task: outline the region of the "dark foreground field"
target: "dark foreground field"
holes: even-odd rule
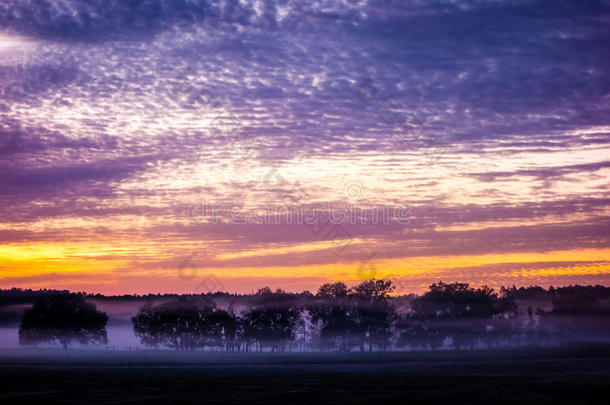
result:
[[[38,351],[0,350],[0,403],[146,403],[159,402],[167,404],[200,403],[240,403],[245,405],[263,403],[374,403],[395,402],[400,403],[537,404],[608,404],[610,400],[610,347],[578,347],[559,349],[529,349],[494,351],[418,353],[280,354],[220,354],[156,352],[117,352],[42,350]]]

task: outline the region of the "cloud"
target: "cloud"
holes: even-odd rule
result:
[[[499,178],[516,176],[519,177],[527,176],[545,180],[545,179],[561,177],[568,174],[584,172],[595,172],[602,169],[610,167],[610,161],[603,161],[601,162],[589,163],[574,165],[564,166],[533,169],[529,169],[517,170],[509,172],[496,172],[476,173],[468,174],[471,176],[486,182],[492,182]]]
[[[348,232],[370,244],[351,248],[338,259],[331,251],[304,252],[256,258],[256,266],[279,265],[286,262],[318,264],[360,260],[365,247],[375,248],[380,259],[427,254],[607,247],[608,163],[604,158],[610,150],[608,101],[610,52],[607,48],[609,5],[605,2],[509,1],[466,0],[341,2],[333,1],[171,1],[167,0],[103,1],[10,1],[0,4],[0,24],[6,37],[18,35],[31,43],[26,50],[2,49],[0,60],[0,217],[5,228],[2,241],[80,240],[95,235],[109,244],[109,235],[144,244],[163,253],[156,259],[141,253],[146,262],[167,262],[168,252],[181,252],[206,241],[219,255],[319,242],[316,236],[296,225],[190,226],[184,214],[189,205],[203,197],[215,202],[278,205],[287,197],[306,195],[299,204],[350,199],[343,191],[345,182],[357,180],[366,192],[354,205],[410,206],[422,225],[349,225]],[[266,187],[262,179],[274,167],[286,182],[278,187]]]

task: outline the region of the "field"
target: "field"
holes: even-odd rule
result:
[[[606,404],[610,394],[610,348],[606,346],[574,346],[560,349],[539,348],[465,352],[456,351],[401,353],[210,353],[131,351],[0,350],[0,400],[4,403],[34,402],[39,403],[143,403],[160,402],[168,404],[189,403],[309,403],[323,401],[333,403],[370,403],[375,401],[407,403],[532,404]]]

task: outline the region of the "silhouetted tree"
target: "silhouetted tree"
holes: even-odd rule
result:
[[[431,317],[488,317],[515,306],[514,302],[509,299],[502,299],[491,289],[485,286],[478,289],[472,288],[466,283],[458,283],[446,284],[441,281],[430,286],[428,292],[412,301],[413,312],[416,316]]]
[[[295,305],[293,298],[290,295],[279,289],[273,292],[268,287],[259,290],[254,298],[254,302],[250,309],[242,316],[243,332],[247,347],[249,348],[251,343],[258,343],[259,347],[269,346],[274,350],[279,348],[284,349],[286,344],[294,339],[296,327],[301,320],[301,309]]]
[[[306,307],[311,316],[311,321],[319,327],[323,347],[332,348],[338,346],[344,351],[348,350],[349,341],[351,337],[357,334],[358,330],[358,325],[351,312],[355,311],[352,299],[348,296],[350,291],[344,283],[339,282],[337,283],[329,283],[322,285],[319,289],[315,300]]]
[[[553,310],[543,314],[540,318],[542,328],[549,342],[564,343],[571,341],[606,341],[610,333],[610,302],[602,303],[604,291],[595,286],[568,286],[554,289],[552,302]]]
[[[359,298],[363,298],[369,302],[373,302],[386,301],[389,295],[395,288],[390,280],[379,280],[371,279],[362,282],[362,283],[352,289],[353,291],[353,295]]]
[[[217,309],[207,320],[215,326],[213,337],[217,346],[222,347],[227,351],[239,351],[240,345],[240,339],[243,335],[243,326],[241,320],[232,313],[224,310]]]
[[[556,314],[569,314],[573,315],[578,314],[595,314],[603,311],[603,307],[601,306],[599,301],[596,297],[593,290],[584,288],[562,288],[556,290],[552,300],[553,308],[553,312]]]
[[[219,346],[226,347],[236,339],[234,334],[238,331],[237,321],[234,316],[226,311],[216,308],[215,302],[203,297],[183,298],[165,303],[155,307],[148,305],[142,307],[137,315],[132,318],[135,334],[143,344],[155,347],[163,345],[172,348],[182,350],[192,350],[196,348]]]
[[[350,313],[350,318],[356,325],[359,332],[359,340],[361,351],[364,350],[364,343],[368,343],[369,351],[373,351],[373,345],[375,344],[385,351],[392,333],[391,328],[392,324],[395,319],[395,310],[388,300],[389,295],[394,289],[391,281],[370,279],[363,282],[352,289],[351,297],[354,301],[353,309]]]
[[[572,341],[605,341],[610,333],[610,288],[601,286],[574,286],[542,288],[538,286],[501,288],[499,295],[489,287],[474,288],[465,283],[435,283],[421,296],[409,295],[390,297],[394,287],[390,281],[370,279],[350,288],[344,283],[328,283],[320,286],[315,296],[308,292],[292,293],[264,288],[252,295],[239,295],[220,292],[194,295],[158,294],[113,296],[75,294],[52,290],[0,289],[0,322],[20,320],[19,337],[22,346],[56,342],[66,347],[72,343],[107,343],[105,327],[108,317],[84,299],[165,302],[156,306],[147,303],[133,319],[135,333],[143,344],[181,349],[210,348],[230,351],[270,347],[274,350],[313,347],[348,350],[355,347],[384,350],[393,342],[399,347],[436,349],[451,342],[458,349],[484,344],[489,347],[517,344],[554,344]],[[234,307],[246,309],[239,318],[233,311]],[[22,312],[30,302],[36,302],[32,309]],[[516,298],[523,309],[517,311]],[[216,305],[230,308],[227,312]]]
[[[105,327],[109,318],[106,314],[97,310],[94,304],[86,302],[82,295],[69,293],[60,293],[40,297],[31,308],[25,311],[19,329],[19,341],[21,345],[33,345],[58,342],[65,348],[72,343],[86,344],[93,343],[103,344],[107,343],[107,335]]]
[[[411,318],[418,321],[421,326],[420,330],[428,332],[421,334],[428,339],[428,344],[433,348],[438,345],[446,338],[450,337],[457,348],[468,346],[472,347],[477,340],[487,339],[489,345],[495,328],[497,332],[501,331],[506,332],[511,323],[504,322],[507,318],[498,315],[505,314],[514,314],[517,308],[513,298],[505,294],[500,296],[488,287],[472,288],[466,283],[455,283],[449,284],[441,282],[430,285],[429,291],[413,300]]]
[[[327,299],[325,298],[333,299],[346,298],[350,291],[346,284],[342,282],[337,282],[335,283],[327,283],[320,286],[318,291],[316,295],[317,297]]]

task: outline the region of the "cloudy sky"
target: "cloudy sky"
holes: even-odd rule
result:
[[[477,285],[550,285],[610,282],[610,1],[382,0],[343,1],[259,0],[4,0],[0,5],[0,287],[65,288],[105,293],[190,292],[217,290],[249,292],[265,285],[294,291],[315,290],[320,283],[340,279],[351,284],[368,277],[391,278],[403,292],[419,292],[433,281],[465,281]]]

